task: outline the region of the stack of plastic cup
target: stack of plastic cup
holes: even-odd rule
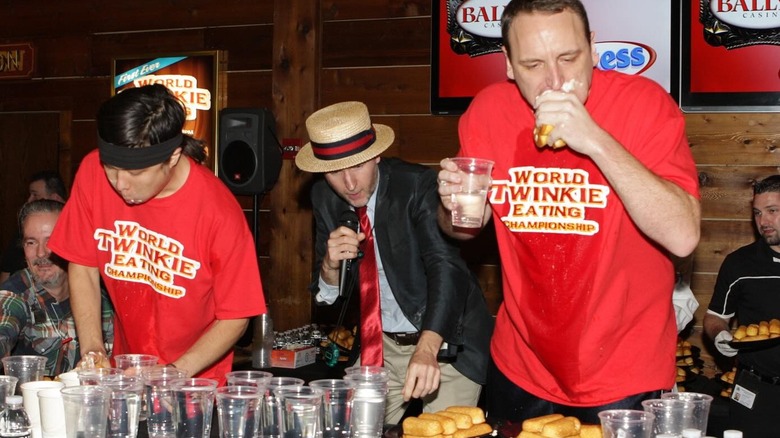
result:
[[[653,413],[655,418],[654,420],[653,433],[656,437],[657,435],[670,434],[676,436],[680,436],[685,428],[685,419],[692,416],[692,407],[682,400],[670,399],[651,399],[642,401],[642,406],[645,412]]]
[[[142,371],[155,367],[158,363],[159,359],[157,356],[145,354],[122,354],[114,356],[114,360],[116,368],[123,370],[125,375],[138,375],[140,378]],[[142,398],[141,410],[139,416],[139,421],[145,421],[147,417],[146,397],[144,395]]]
[[[672,392],[661,394],[661,399],[674,399],[683,400],[690,407],[689,414],[685,419],[684,428],[697,429],[701,431],[702,435],[706,435],[710,407],[713,397],[707,394],[691,392]]]
[[[254,386],[246,386],[234,385],[217,388],[216,393],[216,398],[219,432],[219,437],[232,438],[252,438],[259,434],[259,408],[262,394],[265,390]]]
[[[322,412],[322,432],[323,438],[348,438],[350,435],[350,424],[352,409],[352,403],[354,392],[353,386],[348,382],[342,379],[322,379],[309,382],[309,386],[321,389],[323,391]]]
[[[121,375],[114,375],[101,381],[101,385],[112,390],[109,403],[108,436],[115,438],[135,438],[137,435],[141,408],[144,390],[144,382],[140,375]]]
[[[186,377],[185,372],[172,367],[158,367],[145,370],[141,372],[145,387],[145,398],[147,403],[148,413],[146,422],[147,424],[148,436],[151,438],[172,437],[176,434],[173,412],[173,394],[171,385],[174,380],[181,379]]]
[[[273,390],[279,404],[280,418],[280,435],[284,437],[317,438],[321,437],[321,423],[322,389],[306,386],[282,386]]]
[[[272,377],[262,380],[265,388],[263,389],[260,404],[260,419],[258,429],[258,436],[275,438],[280,436],[280,422],[281,414],[279,401],[274,392],[276,388],[292,386],[303,386],[304,380],[292,377]]]
[[[352,436],[358,438],[380,438],[383,433],[386,399],[389,378],[387,371],[380,367],[361,366],[348,368],[344,380],[350,383],[354,388],[350,428]]]
[[[64,407],[67,438],[105,438],[107,430],[107,422],[111,389],[102,386],[93,385],[85,386],[68,387],[61,389]]]
[[[204,378],[185,378],[174,380],[171,384],[173,399],[173,408],[175,429],[177,438],[206,438],[210,436],[214,403],[214,397],[218,383],[216,380]]]

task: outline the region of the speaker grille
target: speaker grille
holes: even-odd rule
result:
[[[227,108],[220,111],[219,136],[219,177],[233,193],[243,195],[254,195],[269,192],[278,178],[282,163],[282,152],[275,135],[275,124],[273,116],[269,109],[235,108]]]
[[[243,141],[237,140],[228,144],[223,151],[223,160],[222,160],[224,176],[233,183],[240,186],[250,181],[254,176],[257,169],[256,157],[254,152],[250,145]]]

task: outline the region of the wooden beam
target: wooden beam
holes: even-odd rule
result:
[[[270,223],[272,233],[269,265],[263,271],[265,275],[265,287],[272,317],[284,325],[274,327],[281,330],[297,327],[311,322],[311,307],[312,299],[307,287],[311,279],[313,250],[312,235],[312,217],[308,199],[308,185],[312,175],[298,171],[292,160],[284,160],[279,182],[272,192],[273,202]],[[320,8],[318,0],[274,0],[273,57],[272,62],[272,86],[273,110],[276,116],[278,139],[306,139],[305,118],[315,110],[318,103],[319,42],[320,38]]]

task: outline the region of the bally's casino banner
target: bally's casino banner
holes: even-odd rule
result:
[[[206,165],[216,170],[217,124],[218,111],[225,106],[225,94],[224,85],[226,81],[222,77],[226,60],[226,53],[218,51],[207,51],[168,55],[115,58],[112,67],[112,95],[119,93],[128,88],[152,84],[161,84],[166,86],[183,102],[186,112],[186,120],[182,132],[204,141],[208,149],[208,157]]]
[[[682,109],[689,112],[780,112],[780,0],[683,0],[681,103]]]
[[[505,59],[501,49],[501,32],[500,17],[508,0],[434,0],[433,16],[432,85],[431,111],[435,114],[457,114],[465,110],[472,97],[486,85],[507,79]],[[656,81],[676,98],[679,86],[679,21],[680,13],[678,0],[583,0],[595,38],[599,60],[598,69],[615,70],[630,74],[642,74]]]

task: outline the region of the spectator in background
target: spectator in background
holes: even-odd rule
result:
[[[26,202],[42,199],[56,200],[62,203],[66,202],[67,196],[67,191],[64,181],[57,172],[49,170],[45,170],[36,173],[29,178],[29,195]],[[8,279],[11,274],[26,267],[25,257],[21,246],[20,237],[17,229],[11,241],[5,248],[0,256],[0,284]]]
[[[53,376],[73,368],[80,358],[80,353],[73,316],[71,311],[66,262],[52,253],[48,246],[48,239],[64,206],[61,202],[45,199],[27,202],[19,212],[18,219],[22,237],[22,246],[28,267],[17,272],[0,286],[0,356],[17,355],[41,355],[47,358],[46,375]],[[110,304],[103,293],[101,325],[104,344],[110,350],[113,340],[113,315]]]
[[[773,175],[755,183],[753,190],[753,209],[754,223],[761,238],[750,244],[742,247],[726,256],[720,268],[711,300],[704,318],[704,331],[712,339],[717,350],[726,357],[736,357],[738,371],[729,405],[729,426],[744,432],[747,438],[778,437],[777,416],[780,397],[780,346],[776,345],[765,348],[738,350],[728,343],[734,339],[730,331],[730,325],[735,317],[739,325],[757,324],[780,317],[780,175]]]

